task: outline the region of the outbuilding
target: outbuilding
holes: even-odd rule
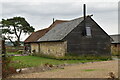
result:
[[[58,57],[63,56],[70,55],[74,56],[89,55],[96,55],[100,56],[102,55],[107,56],[111,56],[111,38],[96,22],[92,19],[90,15],[89,15],[85,17],[86,18],[82,17],[78,18],[61,23],[57,24],[48,31],[36,41],[34,43],[37,43],[38,47],[36,49],[35,45],[33,48],[31,44],[31,48],[32,51],[37,53],[38,55],[41,54],[52,56]]]

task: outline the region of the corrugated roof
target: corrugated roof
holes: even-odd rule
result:
[[[62,23],[57,25],[49,31],[43,36],[37,41],[56,41],[61,40],[68,34],[76,27],[77,27],[78,23],[79,24],[84,20],[82,16],[81,18],[79,18],[72,20],[68,22]]]
[[[120,43],[120,34],[115,34],[117,35],[111,35],[109,36],[113,39],[112,43]]]
[[[51,23],[50,27],[40,30],[37,31],[32,33],[24,42],[26,43],[29,42],[37,42],[37,40],[43,36],[50,30],[54,27],[55,27],[55,25],[65,22],[69,22],[68,21],[62,20],[56,20],[52,25]]]

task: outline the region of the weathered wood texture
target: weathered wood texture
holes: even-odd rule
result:
[[[5,40],[0,39],[0,80],[2,77],[2,64],[1,66],[2,62],[2,57],[5,57],[4,53],[5,54],[6,53],[5,46]],[[2,54],[2,55],[1,56],[1,54]]]
[[[13,46],[5,46],[6,50],[6,52],[10,53],[11,52],[18,52],[20,50],[24,50],[24,46],[15,47]]]
[[[7,53],[6,52],[5,44],[5,40],[0,40],[0,52],[3,54]]]
[[[0,79],[2,79],[2,64],[1,66],[2,62],[2,55],[1,57],[2,51],[2,40],[0,40]]]
[[[110,38],[99,26],[93,19],[89,17],[90,18],[86,18],[86,26],[87,26],[91,27],[91,32],[92,36],[90,37],[83,35],[83,30],[85,29],[83,25],[85,24],[82,22],[67,35],[67,36],[62,40],[67,41],[67,54],[78,55],[84,55],[89,54],[89,55],[93,54],[98,55],[109,55],[109,56],[111,55],[111,51],[110,49],[111,45],[110,45],[111,43]]]

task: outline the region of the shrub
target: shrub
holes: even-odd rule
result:
[[[86,55],[82,56],[83,55],[79,56],[67,56],[56,58],[58,59],[62,59],[71,60],[69,59],[73,60],[71,59],[78,60],[111,60],[111,57],[109,56],[94,56]]]

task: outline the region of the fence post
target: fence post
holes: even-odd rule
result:
[[[5,45],[5,40],[4,40],[0,38],[0,79],[2,79],[2,70],[3,72],[2,67],[2,59],[4,59],[6,55],[4,54],[6,54]]]
[[[2,53],[2,57],[5,57],[6,55],[6,51],[5,44],[5,40],[3,40],[1,41]]]
[[[0,80],[2,79],[2,39],[0,39]]]

